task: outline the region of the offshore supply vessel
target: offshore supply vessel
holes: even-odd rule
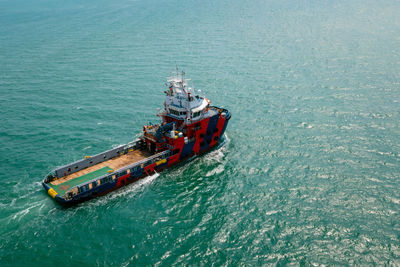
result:
[[[151,124],[143,126],[143,133],[138,139],[129,143],[77,161],[54,170],[45,177],[42,183],[48,194],[58,202],[62,204],[75,204],[107,193],[183,161],[208,151],[223,142],[223,136],[231,115],[227,109],[211,106],[208,99],[200,95],[187,85],[188,80],[184,78],[184,71],[179,75],[177,70],[176,76],[167,79],[165,95],[164,110],[156,114],[162,119],[161,123],[153,125]]]

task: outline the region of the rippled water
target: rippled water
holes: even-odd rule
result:
[[[399,126],[400,90],[400,2],[395,0],[371,1],[174,1],[103,1],[13,1],[0,1],[0,159],[0,265],[159,265],[292,264],[319,265],[400,264],[400,130]],[[67,209],[61,208],[46,195],[40,184],[42,177],[55,167],[133,140],[147,121],[158,121],[155,115],[163,100],[162,85],[176,64],[183,68],[196,87],[206,93],[213,103],[230,109],[233,115],[227,130],[227,143],[220,149],[101,198]]]

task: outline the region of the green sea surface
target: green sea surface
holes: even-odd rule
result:
[[[258,0],[205,1],[147,0],[128,1],[82,0],[61,1],[57,0],[0,0],[0,266],[163,266],[356,265],[400,265],[400,2],[396,0],[334,0],[330,1]],[[107,195],[70,208],[62,208],[42,189],[41,180],[54,168],[134,140],[147,122],[158,123],[157,110],[163,106],[166,77],[171,75],[176,66],[185,71],[193,86],[218,106],[228,108],[232,115],[226,134],[226,144],[221,148],[180,166],[142,180]]]

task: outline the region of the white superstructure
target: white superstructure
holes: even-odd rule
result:
[[[164,115],[170,116],[174,118],[183,120],[187,124],[194,122],[208,116],[209,108],[210,101],[206,98],[199,95],[194,92],[193,88],[187,86],[187,79],[184,79],[184,71],[181,75],[177,74],[175,77],[168,78],[167,83],[168,89],[166,92],[165,90],[166,96],[164,104],[165,108]]]

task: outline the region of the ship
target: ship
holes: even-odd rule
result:
[[[44,177],[42,184],[47,192],[54,200],[62,205],[74,205],[106,194],[148,176],[154,175],[164,170],[180,163],[184,163],[191,159],[223,145],[224,141],[224,134],[231,116],[230,112],[225,108],[212,106],[210,100],[201,95],[201,90],[195,92],[194,88],[188,86],[188,81],[185,77],[185,73],[176,71],[176,75],[168,78],[165,84],[165,94],[164,109],[159,111],[157,115],[161,118],[160,123],[144,125],[143,131],[136,140],[92,156],[86,156],[82,159],[55,169]]]

